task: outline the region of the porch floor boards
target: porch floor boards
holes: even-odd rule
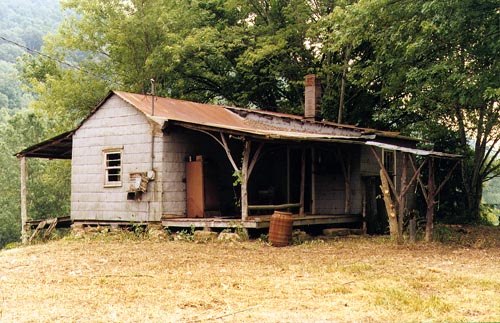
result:
[[[163,218],[161,221],[163,227],[172,227],[221,228],[230,228],[240,226],[249,229],[258,229],[269,228],[270,225],[271,215],[261,215],[257,216],[250,216],[244,221],[239,218],[225,218],[221,217],[213,218]],[[350,224],[362,223],[362,217],[359,215],[353,215],[349,214],[341,215],[310,215],[300,216],[296,214],[292,216],[293,218],[293,226],[296,227],[314,225]]]
[[[198,228],[226,228],[243,227],[249,229],[264,229],[270,226],[271,215],[251,215],[243,222],[241,218],[219,217],[195,218],[162,218],[160,222],[141,222],[119,221],[93,220],[71,220],[69,216],[57,218],[57,227],[68,227],[73,223],[86,226],[111,226],[118,227],[129,226],[133,224],[137,225],[160,224],[164,227],[187,228],[195,227]],[[308,215],[300,216],[294,213],[293,217],[293,226],[297,227],[315,225],[354,224],[362,224],[362,216],[358,215],[345,214],[341,215]],[[46,220],[34,220],[27,223],[29,228],[34,229]]]

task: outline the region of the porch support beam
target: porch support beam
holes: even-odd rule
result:
[[[423,163],[418,170],[413,166],[415,172],[410,180],[407,183],[407,174],[408,162],[410,158],[410,154],[406,152],[402,152],[403,155],[400,180],[401,186],[400,191],[398,192],[395,185],[387,172],[381,159],[378,155],[374,147],[370,147],[371,150],[380,167],[380,175],[382,182],[382,190],[384,194],[384,200],[389,216],[389,220],[391,236],[397,239],[398,243],[402,243],[403,223],[403,219],[406,206],[406,196],[410,188],[419,177]],[[392,198],[395,198],[396,205],[392,202]],[[390,194],[391,190],[393,194]]]
[[[241,217],[244,222],[248,217],[248,194],[247,190],[248,176],[248,169],[251,147],[251,141],[245,141],[244,146],[241,173]]]
[[[381,159],[377,153],[374,147],[370,147],[372,153],[380,167],[381,176],[382,178],[382,175],[387,179],[388,185],[396,198],[397,200],[398,196],[397,191],[395,186],[392,180],[384,166],[384,165]],[[399,202],[399,200],[396,201]]]
[[[315,167],[316,153],[314,146],[311,149],[311,212],[312,214],[316,214],[316,179],[315,175],[316,171]]]
[[[241,188],[241,217],[244,222],[248,216],[248,181],[253,170],[261,155],[264,143],[260,142],[255,152],[252,157],[251,151],[252,149],[252,141],[246,137],[242,138],[244,142],[244,146],[241,167],[240,169],[238,165],[233,157],[225,135],[223,132],[219,132],[220,139],[214,134],[208,131],[200,129],[197,130],[213,138],[224,150],[232,167],[240,182]]]
[[[248,181],[253,170],[257,162],[260,157],[261,153],[264,143],[260,143],[258,147],[253,156],[251,156],[252,145],[252,141],[249,140],[245,140],[243,153],[242,164],[240,172],[241,176],[241,215],[243,221],[247,220],[248,216]]]
[[[20,157],[21,173],[21,180],[20,178],[21,186],[21,232],[22,244],[26,244],[28,240],[27,227],[27,172],[26,159],[25,155]]]
[[[305,187],[306,167],[306,148],[304,147],[302,148],[301,161],[301,172],[300,193],[300,202],[299,215],[302,216],[304,215],[305,211],[304,205],[305,201]]]
[[[351,214],[351,156],[350,151],[346,151],[342,152],[340,148],[337,147],[336,152],[337,159],[340,163],[342,172],[344,177],[345,191],[345,197],[344,214]]]

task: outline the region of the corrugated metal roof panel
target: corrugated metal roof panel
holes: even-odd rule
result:
[[[205,104],[175,99],[154,96],[154,115],[152,115],[153,101],[153,96],[117,91],[112,91],[117,95],[124,100],[135,107],[156,122],[162,125],[166,121],[178,121],[184,123],[213,127],[230,130],[277,139],[313,140],[348,139],[373,139],[374,134],[363,134],[366,129],[358,128],[348,135],[343,135],[335,134],[335,125],[330,125],[332,129],[331,133],[317,133],[313,131],[301,130],[292,130],[290,131],[267,124],[253,120],[246,119],[233,111],[236,110],[246,110],[243,108],[226,107],[212,104]],[[279,113],[273,113],[281,117],[287,116],[291,119],[302,119],[301,117]],[[348,128],[356,129],[352,125]],[[251,111],[251,109],[245,109]]]
[[[366,141],[365,144],[367,145],[385,149],[398,151],[405,152],[417,155],[425,156],[429,156],[443,158],[461,158],[462,156],[460,155],[444,153],[431,150],[427,150],[412,148],[403,147],[395,145],[377,142],[375,141]]]
[[[265,112],[248,109],[198,103],[181,100],[117,91],[112,91],[106,97],[82,123],[82,124],[109,99],[112,95],[116,95],[143,113],[146,117],[163,126],[167,121],[189,128],[226,131],[266,139],[305,141],[356,143],[364,143],[383,148],[410,152],[414,154],[450,158],[459,157],[455,155],[404,147],[373,141],[377,136],[384,136],[397,137],[403,140],[409,139],[390,132],[386,132],[346,125],[339,125],[334,123],[306,120],[299,116],[288,115],[281,113]],[[71,158],[71,143],[72,135],[79,127],[73,131],[56,137],[22,151],[18,154],[30,157],[63,158]],[[316,132],[312,130],[301,129],[287,129],[275,127],[272,123],[265,123],[254,120],[245,119],[244,114],[240,115],[235,111],[247,111],[307,122],[318,123],[332,129],[332,131]],[[354,130],[346,133],[335,131],[338,127]],[[154,116],[152,112],[154,98]]]
[[[221,106],[208,104],[199,103],[155,96],[154,99],[154,116],[157,117],[203,125],[212,125],[245,128],[247,127],[242,117],[225,109]],[[152,117],[152,103],[153,97],[149,95],[144,95],[118,91],[112,91],[117,95],[147,115]]]
[[[256,127],[252,128],[223,125],[222,127],[216,124],[210,124],[206,123],[202,125],[189,122],[178,121],[174,121],[159,117],[148,117],[159,124],[163,124],[168,121],[186,128],[193,129],[231,131],[236,133],[239,135],[247,135],[264,139],[268,139],[302,141],[318,141],[333,142],[356,143],[362,143],[366,140],[375,139],[376,135],[352,136],[347,136],[331,134],[310,133],[295,131],[289,131],[277,129],[260,129]]]

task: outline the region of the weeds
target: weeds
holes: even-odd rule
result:
[[[192,242],[195,240],[195,236],[194,233],[196,228],[193,226],[191,226],[189,230],[184,229],[178,232],[177,232],[175,240],[187,241]]]
[[[453,236],[453,233],[449,226],[440,225],[436,225],[434,226],[433,235],[433,240],[439,242],[443,243],[447,243],[451,241]]]

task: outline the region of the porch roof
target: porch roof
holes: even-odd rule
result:
[[[446,158],[450,159],[461,158],[461,155],[445,153],[432,150],[426,150],[413,148],[409,148],[390,144],[373,141],[366,141],[364,144],[390,150],[394,150],[414,154],[414,155],[427,156],[441,158]]]
[[[44,158],[53,159],[72,159],[72,137],[75,131],[69,131],[52,138],[46,140],[25,149],[16,154],[17,157]]]

